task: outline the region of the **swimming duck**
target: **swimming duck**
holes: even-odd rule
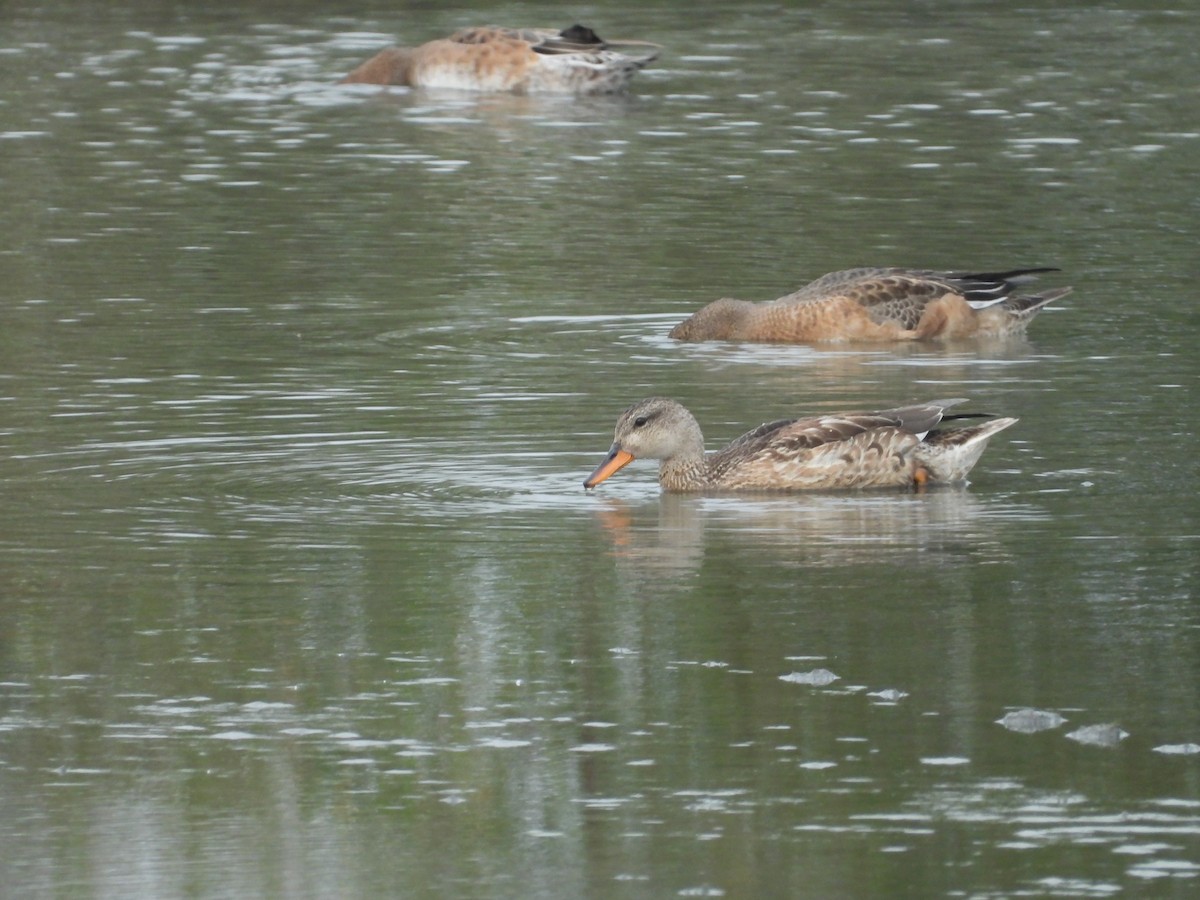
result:
[[[1055,268],[1021,269],[995,273],[961,274],[899,268],[860,268],[829,273],[793,293],[770,302],[755,303],[727,298],[713,302],[674,327],[668,336],[681,341],[727,340],[788,343],[838,341],[942,340],[1001,336],[1021,332],[1042,307],[1072,292],[1068,287],[1028,296],[1014,295],[1015,287]]]
[[[639,41],[605,42],[588,27],[574,25],[566,29],[513,29],[492,26],[469,28],[413,48],[394,47],[383,50],[346,75],[341,82],[539,94],[569,94],[584,95],[616,93],[625,89],[635,73],[658,56],[659,45]]]
[[[656,396],[634,404],[619,416],[610,453],[583,484],[592,489],[632,461],[642,457],[660,460],[659,481],[662,488],[671,492],[826,489],[910,486],[963,481],[979,458],[991,436],[1015,423],[1017,419],[969,415],[947,416],[945,410],[966,400],[941,400],[873,412],[836,413],[766,423],[741,436],[721,450],[705,456],[703,435],[694,416],[677,401]],[[933,431],[943,419],[987,418],[980,424]]]

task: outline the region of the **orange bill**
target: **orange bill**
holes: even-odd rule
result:
[[[628,464],[633,461],[635,457],[614,444],[606,458],[593,472],[584,483],[585,489],[590,489],[602,482]]]

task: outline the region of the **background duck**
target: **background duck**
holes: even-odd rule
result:
[[[660,46],[642,41],[606,42],[589,28],[577,24],[565,29],[515,29],[492,26],[468,28],[413,48],[394,47],[383,50],[346,75],[341,82],[505,92],[590,95],[623,92],[635,73],[657,57]]]
[[[1014,295],[1015,287],[1055,268],[1033,268],[994,273],[962,274],[900,268],[860,268],[829,273],[793,293],[770,302],[755,303],[727,298],[713,302],[674,327],[668,336],[681,341],[727,340],[789,343],[839,341],[942,340],[1001,336],[1021,332],[1042,307],[1072,292],[1070,287],[1027,296]]]
[[[715,490],[786,490],[916,486],[963,481],[978,460],[991,436],[1017,422],[1016,418],[991,418],[985,415],[946,416],[945,410],[966,400],[941,400],[874,412],[835,413],[766,423],[740,437],[722,449],[706,456],[701,428],[692,414],[677,401],[655,396],[632,405],[619,416],[610,453],[583,484],[591,489],[637,458],[660,459],[659,482],[664,490],[675,492]],[[986,418],[984,423],[933,431],[943,419]]]

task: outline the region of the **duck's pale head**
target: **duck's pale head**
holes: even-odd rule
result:
[[[704,458],[703,437],[699,425],[693,415],[679,403],[668,398],[656,397],[640,401],[624,411],[618,419],[614,432],[614,441],[607,456],[584,483],[584,488],[593,488],[637,458],[657,459],[665,462],[683,459]]]

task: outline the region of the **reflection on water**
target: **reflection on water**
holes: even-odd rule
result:
[[[505,892],[512,860],[578,872],[585,868],[596,833],[618,833],[623,854],[604,864],[605,878],[636,877],[656,885],[678,883],[652,861],[673,853],[704,870],[697,836],[708,835],[730,853],[752,852],[753,828],[766,828],[803,863],[805,878],[833,885],[845,878],[840,853],[929,853],[947,834],[966,834],[974,849],[966,883],[986,885],[1018,864],[1027,879],[1101,884],[1112,878],[1189,877],[1196,869],[1186,848],[1200,835],[1200,803],[1156,798],[1125,803],[1120,816],[1086,790],[1046,787],[1043,775],[997,777],[984,774],[993,758],[1050,757],[1075,773],[1098,764],[1069,750],[1061,736],[978,734],[951,709],[932,708],[929,694],[863,684],[854,666],[839,662],[847,677],[816,687],[777,676],[797,663],[782,659],[763,673],[712,660],[679,660],[649,669],[642,651],[613,647],[594,660],[528,659],[524,678],[503,680],[480,697],[453,660],[395,652],[347,654],[335,663],[343,687],[336,693],[315,692],[304,673],[256,666],[239,685],[222,683],[229,666],[199,636],[192,655],[175,661],[179,686],[213,685],[210,694],[172,694],[80,674],[5,685],[7,699],[30,710],[5,720],[8,771],[26,781],[28,796],[68,801],[70,814],[52,804],[57,828],[69,827],[88,840],[87,866],[115,878],[123,865],[141,869],[140,890],[174,891],[176,847],[193,844],[202,859],[221,860],[222,877],[242,891],[271,882],[260,858],[284,861],[287,879],[392,888],[414,873],[432,887],[454,884],[458,875],[431,860],[468,855],[484,834],[495,856],[486,860],[487,878]],[[10,849],[39,864],[53,857],[33,806],[22,801],[10,808]],[[585,706],[593,678],[612,678],[628,702],[605,713]],[[376,844],[367,832],[384,824],[396,843],[384,863],[361,849]],[[194,818],[188,811],[231,793],[239,798],[230,810]],[[726,693],[753,700],[754,709],[703,710]],[[78,711],[73,722],[57,722],[34,711],[67,703]],[[63,875],[35,867],[34,884],[55,884]],[[895,766],[906,769],[905,789],[892,788]],[[160,642],[165,635],[147,631],[139,639]],[[314,647],[293,659],[312,664]],[[1078,754],[1112,752],[1083,746]]]
[[[9,893],[168,896],[878,896],[881,883],[920,896],[1191,895],[1199,866],[1195,435],[1183,413],[1194,378],[1192,291],[1197,106],[1187,10],[959,8],[936,19],[916,8],[606,8],[600,32],[638,34],[667,47],[627,97],[571,100],[355,88],[334,81],[378,45],[423,40],[464,25],[460,10],[426,8],[332,15],[326,6],[113,5],[9,4],[0,52],[4,304],[0,304],[0,792],[0,879]],[[580,488],[622,407],[662,393],[694,409],[714,446],[769,418],[951,396],[1021,422],[994,443],[966,490],[746,498],[661,496],[649,466],[589,496]],[[677,345],[666,331],[718,296],[772,299],[826,271],[862,264],[981,269],[1058,264],[1077,292],[1039,317],[1025,340],[932,347]],[[546,6],[510,24],[554,22],[562,11]]]
[[[595,516],[609,539],[620,572],[655,580],[697,573],[703,560],[709,526],[724,548],[738,546],[765,564],[806,569],[816,566],[934,567],[942,570],[1011,558],[995,531],[999,523],[1045,521],[1045,514],[1029,505],[981,501],[963,488],[950,487],[921,493],[890,492],[740,497],[695,497],[664,493],[658,503],[636,507],[621,499],[604,500]]]

